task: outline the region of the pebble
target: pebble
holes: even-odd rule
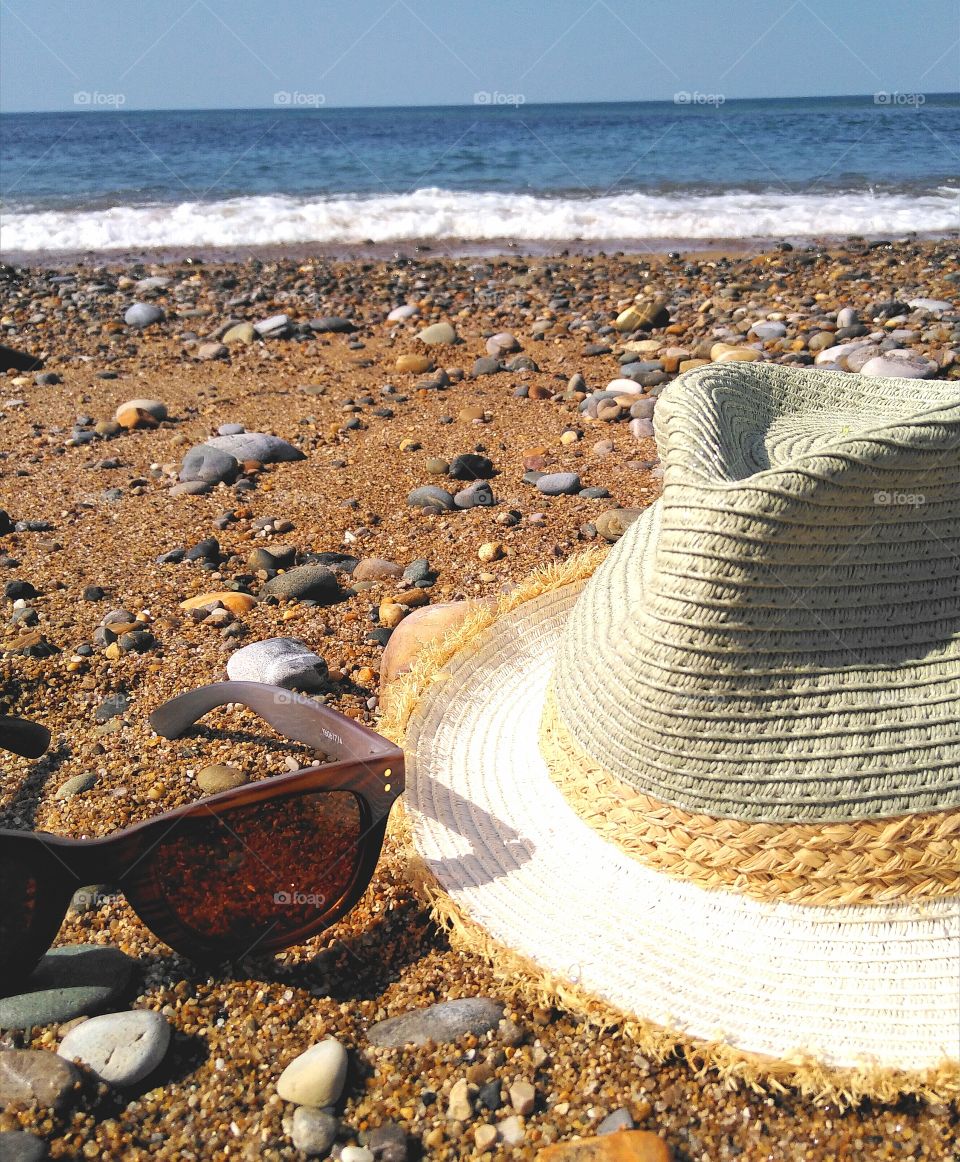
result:
[[[57,790],[55,798],[59,800],[69,800],[95,786],[97,779],[96,773],[86,772],[68,778]]]
[[[450,511],[456,508],[454,497],[451,493],[435,485],[425,485],[412,490],[407,496],[407,504],[412,507],[433,507],[443,510]]]
[[[474,1141],[476,1149],[479,1153],[484,1153],[490,1150],[494,1146],[497,1141],[499,1136],[498,1131],[493,1125],[485,1123],[476,1127],[474,1134]]]
[[[417,338],[422,342],[428,345],[447,345],[454,344],[457,340],[457,334],[453,326],[448,322],[442,321],[426,327],[418,333]]]
[[[0,1131],[0,1162],[41,1162],[49,1156],[46,1142],[33,1134],[23,1131]]]
[[[397,371],[416,373],[425,373],[434,369],[434,362],[429,356],[417,353],[402,354],[397,358],[395,366]]]
[[[497,356],[489,355],[477,358],[473,364],[472,373],[474,377],[479,377],[496,374],[505,369],[501,361]]]
[[[638,440],[652,437],[656,434],[652,420],[643,418],[635,418],[630,420],[629,427],[632,435]]]
[[[240,470],[240,465],[234,456],[209,444],[202,444],[190,449],[184,456],[179,472],[179,480],[183,483],[201,483],[205,484],[230,483],[236,478]]]
[[[625,1108],[620,1108],[606,1115],[598,1125],[596,1132],[598,1136],[614,1133],[623,1130],[632,1130],[635,1124],[629,1110]]]
[[[454,503],[458,509],[468,509],[476,507],[492,507],[497,503],[489,483],[478,479],[454,495]]]
[[[643,388],[632,379],[626,378],[616,378],[608,383],[605,392],[611,396],[624,395],[637,396],[643,394]]]
[[[310,329],[316,333],[354,333],[358,328],[351,320],[340,316],[325,316],[310,320],[309,325]]]
[[[953,304],[945,300],[940,300],[929,298],[920,297],[909,300],[908,306],[912,309],[917,309],[934,313],[941,313],[954,310]]]
[[[497,1127],[500,1139],[508,1146],[519,1146],[525,1140],[525,1127],[521,1118],[515,1115],[511,1115],[499,1122]]]
[[[224,764],[215,764],[202,768],[196,775],[196,781],[201,790],[208,794],[214,794],[233,789],[244,784],[246,780],[245,775],[238,768]]]
[[[125,991],[130,981],[135,963],[114,945],[61,945],[47,953],[27,980],[21,992],[0,998],[0,1029],[14,1030],[65,1022],[97,1011],[116,1001]]]
[[[440,458],[432,457],[427,459],[424,466],[427,473],[433,475],[446,475],[449,468],[449,462]]]
[[[448,1097],[446,1115],[448,1119],[461,1122],[468,1121],[474,1115],[473,1098],[477,1091],[477,1087],[470,1084],[466,1078],[460,1078],[453,1084]]]
[[[214,448],[219,452],[228,454],[238,461],[257,461],[263,464],[279,462],[299,461],[306,459],[305,454],[299,449],[277,436],[263,433],[242,431],[238,433],[217,436],[210,439],[202,446]]]
[[[168,410],[165,404],[158,400],[142,398],[137,398],[125,402],[117,407],[115,414],[115,420],[123,427],[133,426],[129,421],[129,413],[140,412],[145,412],[154,420],[158,422],[165,421],[168,417]],[[123,422],[126,416],[129,422]]]
[[[323,688],[327,677],[327,663],[298,638],[275,637],[244,646],[232,653],[227,662],[227,675],[230,680],[261,682],[286,688],[310,691]]]
[[[494,467],[492,461],[486,456],[470,453],[456,455],[449,464],[448,473],[451,478],[463,481],[486,480],[494,473]]]
[[[403,573],[402,566],[392,561],[381,558],[363,558],[355,567],[352,574],[353,581],[382,581],[401,577]]]
[[[235,346],[249,345],[255,342],[257,335],[256,329],[251,322],[242,322],[232,326],[222,335],[221,340],[226,347]]]
[[[165,1057],[171,1038],[171,1026],[162,1015],[152,1010],[141,1009],[106,1014],[92,1018],[73,1027],[63,1039],[57,1052],[65,1060],[78,1059],[104,1082],[121,1088],[136,1084],[155,1070]]]
[[[340,1098],[346,1080],[348,1061],[346,1050],[334,1037],[328,1037],[309,1048],[286,1066],[277,1081],[276,1090],[281,1099],[300,1105],[315,1107],[333,1106]]]
[[[387,316],[387,321],[393,322],[402,321],[418,317],[420,313],[419,309],[416,304],[401,304],[391,310]]]
[[[290,330],[290,320],[288,315],[280,313],[254,323],[254,329],[258,335],[265,338],[282,336]]]
[[[600,514],[594,521],[597,531],[607,542],[614,543],[619,539],[630,525],[641,515],[644,510],[637,508],[612,508]]]
[[[375,1156],[371,1150],[361,1146],[345,1146],[341,1152],[340,1156],[341,1162],[376,1162]]]
[[[506,332],[500,332],[486,339],[485,347],[488,354],[494,356],[513,353],[521,350],[521,344],[513,334]]]
[[[131,700],[129,695],[124,691],[119,691],[105,697],[96,709],[94,713],[95,722],[102,724],[123,715],[129,707]]]
[[[498,542],[489,542],[483,544],[479,547],[477,555],[481,562],[488,563],[501,559],[505,556],[503,545]]]
[[[199,361],[214,361],[228,358],[229,354],[228,348],[223,342],[213,342],[201,343],[196,352],[196,356]]]
[[[79,1098],[80,1075],[75,1066],[53,1053],[41,1050],[23,1049],[0,1049],[0,1108],[4,1109],[15,1104],[36,1105],[42,1108],[62,1112]]]
[[[519,1080],[511,1085],[509,1089],[510,1104],[517,1114],[526,1116],[533,1112],[536,1100],[536,1089],[529,1081]]]
[[[442,1002],[379,1022],[368,1030],[368,1039],[371,1044],[383,1048],[399,1048],[409,1044],[423,1046],[429,1041],[449,1043],[468,1033],[478,1036],[497,1027],[503,1015],[503,1006],[487,998],[475,997]]]
[[[163,320],[165,316],[163,309],[152,303],[137,302],[131,305],[124,314],[124,320],[127,325],[137,328],[144,328]]]
[[[582,487],[579,475],[571,472],[560,472],[541,475],[536,481],[536,488],[545,495],[556,495],[573,494],[579,492]]]
[[[269,595],[284,599],[313,600],[323,602],[338,601],[342,595],[336,573],[324,566],[308,565],[300,565],[281,573],[267,581],[261,589],[261,596]]]
[[[248,612],[257,605],[256,597],[249,594],[231,590],[201,593],[200,594],[180,602],[180,608],[190,611],[215,606],[219,604],[234,614],[241,615]]]
[[[337,1138],[339,1123],[335,1116],[322,1110],[306,1106],[299,1106],[293,1113],[290,1136],[295,1147],[309,1157],[326,1157]]]
[[[750,333],[762,341],[769,341],[779,339],[785,337],[787,333],[787,327],[782,322],[772,321],[758,321],[753,324],[750,329]]]
[[[406,566],[402,574],[402,580],[411,586],[422,588],[433,583],[435,575],[427,558],[417,558]]]
[[[378,1162],[406,1162],[408,1151],[407,1135],[403,1127],[393,1122],[385,1122],[366,1133],[364,1144]]]
[[[386,688],[393,679],[409,669],[423,645],[459,627],[465,618],[477,608],[477,603],[472,601],[441,602],[432,606],[415,610],[403,619],[402,623],[391,635],[380,664],[381,688]]]
[[[869,377],[894,377],[916,379],[929,378],[936,374],[937,366],[934,362],[911,350],[892,350],[868,360],[860,369],[860,374]]]

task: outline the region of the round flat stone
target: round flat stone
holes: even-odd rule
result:
[[[439,322],[426,327],[418,333],[417,338],[422,342],[428,345],[447,345],[455,343],[457,339],[457,335],[453,326],[447,322]]]
[[[448,511],[455,509],[454,495],[436,485],[426,485],[412,490],[407,496],[407,504],[412,507],[433,507]]]
[[[78,1059],[106,1083],[120,1087],[132,1085],[149,1075],[163,1060],[170,1042],[170,1025],[162,1015],[151,1010],[134,1010],[107,1014],[92,1018],[71,1029],[61,1043],[57,1053],[65,1060]]]
[[[22,992],[0,999],[0,1029],[15,1030],[63,1022],[101,1010],[118,999],[129,984],[134,962],[117,948],[109,945],[68,945],[49,951],[28,979]]]
[[[542,474],[536,481],[536,486],[539,491],[547,495],[560,495],[578,493],[582,487],[579,476],[575,473],[567,472]]]
[[[163,320],[164,316],[163,308],[151,303],[133,303],[124,314],[124,320],[128,326],[142,328]]]

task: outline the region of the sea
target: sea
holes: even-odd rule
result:
[[[245,247],[375,247],[408,245],[481,252],[519,246],[530,253],[564,244],[626,249],[733,240],[941,236],[960,230],[960,95],[893,93],[817,99],[727,100],[716,94],[686,93],[669,102],[534,105],[514,95],[492,93],[467,106],[396,108],[326,108],[309,94],[287,94],[285,104],[257,110],[131,111],[95,94],[73,112],[0,115],[0,247],[5,255],[115,251],[232,250]]]

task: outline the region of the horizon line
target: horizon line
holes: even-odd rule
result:
[[[621,105],[673,105],[678,108],[703,108],[698,102],[676,102],[675,97],[568,101],[484,101],[410,104],[363,104],[359,105],[315,104],[292,104],[161,107],[127,107],[123,105],[106,108],[94,108],[83,104],[47,109],[0,110],[0,116],[36,116],[73,113],[81,114],[98,113],[112,115],[118,112],[137,113],[271,112],[278,113],[316,113],[323,110],[356,111],[434,109],[460,109],[516,111],[521,108]],[[735,97],[723,95],[724,103],[854,100],[873,100],[878,93],[898,94],[901,90],[878,89],[868,93],[846,93],[802,95]],[[960,93],[953,91],[923,93],[924,98],[954,98],[960,104]],[[499,90],[477,90],[494,97],[499,95]],[[678,89],[677,93],[698,93],[699,90]],[[301,90],[277,90],[294,95]],[[99,94],[98,89],[77,92]],[[321,95],[303,93],[304,96],[316,97]],[[520,94],[508,94],[513,98]]]

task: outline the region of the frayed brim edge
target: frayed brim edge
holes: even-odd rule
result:
[[[597,1029],[617,1029],[645,1055],[656,1061],[683,1060],[698,1077],[717,1077],[729,1089],[745,1087],[758,1094],[785,1095],[795,1091],[816,1102],[851,1108],[865,1099],[891,1104],[906,1096],[937,1102],[956,1102],[960,1097],[960,1064],[951,1062],[917,1073],[866,1065],[858,1068],[835,1068],[810,1060],[780,1060],[744,1051],[722,1042],[694,1040],[645,1020],[619,1012],[573,983],[565,981],[494,939],[445,892],[416,849],[411,824],[401,802],[392,814],[389,830],[406,860],[408,879],[454,947],[482,958],[496,977],[534,1005],[549,1005],[576,1015]],[[499,601],[496,608],[483,607],[468,615],[458,628],[421,650],[412,668],[384,692],[379,730],[402,748],[409,716],[428,689],[445,678],[443,667],[452,656],[462,650],[503,615],[530,600],[552,590],[586,581],[606,555],[604,550],[594,550],[537,570]]]

